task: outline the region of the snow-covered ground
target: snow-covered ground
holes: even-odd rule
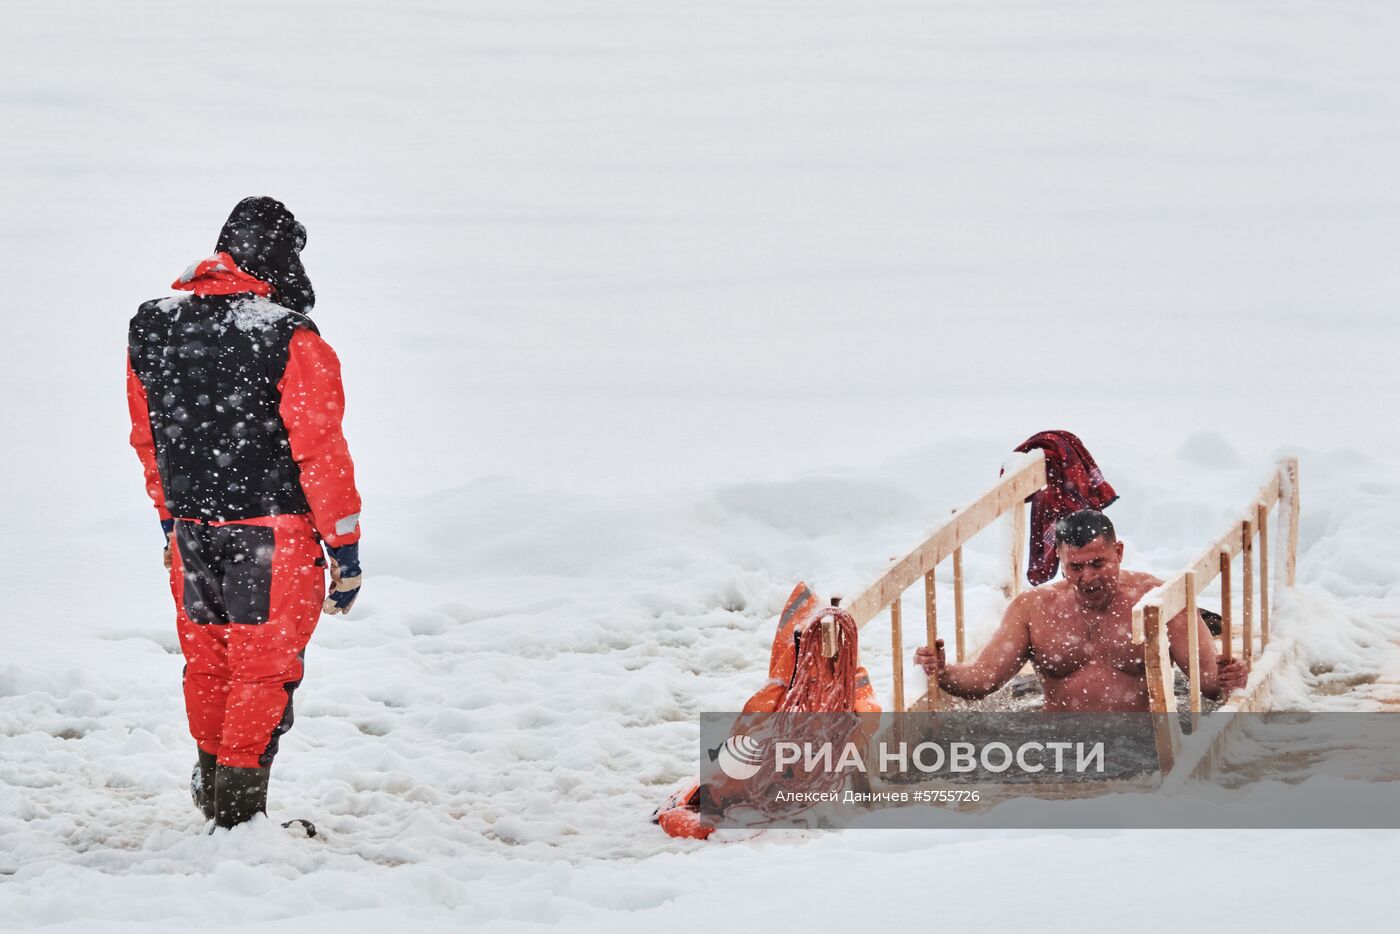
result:
[[[1010,446],[1042,427],[1080,432],[1124,498],[1112,508],[1135,566],[1171,572],[1223,528],[1281,453],[1301,457],[1304,501],[1299,590],[1280,603],[1275,627],[1306,636],[1312,668],[1294,689],[1332,707],[1373,705],[1368,680],[1400,670],[1400,434],[1396,430],[1400,221],[1400,10],[1385,2],[726,3],[354,2],[192,7],[148,0],[132,4],[9,3],[0,68],[0,274],[4,613],[0,617],[0,928],[108,931],[138,926],[360,931],[557,926],[619,930],[1003,924],[1008,904],[1047,930],[1115,923],[1156,930],[1200,924],[1375,925],[1394,915],[1393,832],[847,832],[710,845],[666,839],[646,818],[665,792],[695,769],[698,712],[735,707],[763,681],[772,616],[796,579],[848,594],[991,479]],[[127,317],[205,252],[232,203],[251,192],[280,196],[306,221],[320,326],[346,365],[349,434],[365,498],[367,588],[352,617],[323,619],[272,785],[273,816],[311,816],[325,834],[300,842],[265,824],[204,837],[184,789],[193,755],[178,691],[180,669],[155,527],[126,438],[121,356]],[[967,555],[973,634],[995,623],[996,535]],[[891,672],[886,625],[864,632],[865,660],[887,699]]]

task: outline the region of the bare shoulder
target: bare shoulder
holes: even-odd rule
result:
[[[1022,592],[1012,601],[1008,608],[1007,618],[1014,616],[1024,621],[1043,614],[1058,599],[1064,596],[1068,587],[1067,582],[1062,580],[1041,585]]]
[[[1131,594],[1134,602],[1150,591],[1164,583],[1161,579],[1147,572],[1125,570],[1120,573],[1120,588]]]

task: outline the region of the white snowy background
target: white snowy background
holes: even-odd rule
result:
[[[1400,10],[1388,2],[600,2],[76,3],[15,0],[0,28],[0,351],[3,523],[0,545],[0,929],[404,932],[446,929],[795,930],[1032,925],[1048,930],[1379,926],[1397,910],[1393,832],[774,832],[746,844],[668,840],[647,818],[665,793],[695,770],[698,712],[734,708],[764,681],[772,617],[796,579],[849,594],[991,479],[1009,448],[1043,427],[1078,431],[1124,498],[1112,509],[1136,566],[1169,573],[1195,554],[1252,495],[1275,456],[1299,455],[1304,485],[1300,588],[1279,605],[1275,627],[1308,638],[1309,666],[1294,687],[1333,706],[1367,708],[1400,671],[1400,435],[1396,428],[1400,223]],[[268,822],[206,837],[185,790],[192,758],[158,529],[127,444],[122,359],[127,318],[211,247],[228,209],[248,193],[279,196],[306,222],[320,328],[343,359],[364,511],[366,588],[351,617],[322,619],[272,785],[272,816],[313,818],[324,835],[296,841]],[[998,611],[994,538],[968,555],[973,634],[987,632]],[[889,700],[888,624],[864,631],[865,661]]]

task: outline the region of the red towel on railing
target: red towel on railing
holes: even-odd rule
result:
[[[1019,453],[1041,448],[1046,453],[1047,487],[1031,495],[1030,543],[1026,578],[1031,584],[1038,585],[1053,579],[1058,571],[1059,564],[1055,536],[1055,525],[1060,518],[1082,509],[1104,509],[1118,498],[1116,493],[1078,437],[1069,431],[1054,430],[1037,433],[1016,448]]]

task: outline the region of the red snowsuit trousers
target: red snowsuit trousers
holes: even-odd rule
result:
[[[183,688],[191,733],[200,749],[216,755],[220,764],[245,768],[270,766],[282,735],[292,724],[292,695],[302,679],[304,651],[317,624],[325,593],[324,560],[310,515],[283,515],[224,522],[176,521],[170,582],[177,613],[177,627],[186,664]]]

